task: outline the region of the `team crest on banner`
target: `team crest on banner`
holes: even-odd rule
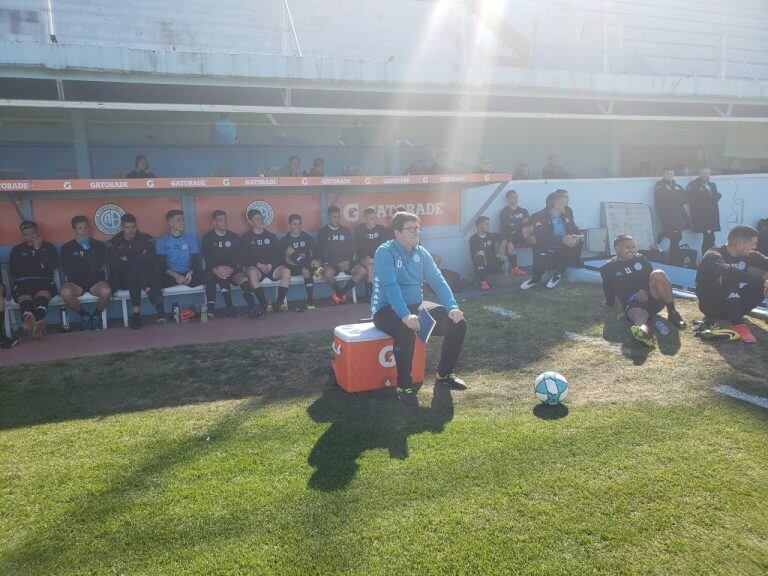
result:
[[[275,217],[275,213],[273,207],[267,202],[262,200],[258,200],[250,203],[246,210],[246,214],[253,209],[258,209],[262,214],[264,223],[264,227],[267,228],[273,223]]]
[[[125,210],[115,204],[104,204],[97,209],[94,215],[94,222],[99,230],[106,235],[112,236],[121,231],[121,217],[125,214]]]

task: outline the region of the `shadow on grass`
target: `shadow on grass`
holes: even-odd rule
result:
[[[216,344],[185,346],[21,366],[13,366],[0,369],[0,430],[40,424],[216,401],[256,397],[266,402],[275,402],[317,393],[331,359],[330,336],[321,332]]]
[[[454,408],[450,390],[444,386],[435,386],[430,406],[414,408],[405,406],[396,400],[391,390],[359,394],[349,394],[337,387],[329,385],[322,395],[306,410],[314,422],[332,424],[316,442],[307,460],[315,470],[309,480],[309,487],[326,492],[342,489],[352,481],[359,467],[357,460],[365,451],[386,448],[390,457],[405,460],[408,456],[408,436],[425,432],[440,433],[453,418]]]
[[[617,319],[615,312],[611,310],[606,312],[602,336],[604,340],[615,343],[620,345],[621,350],[621,354],[629,359],[636,365],[643,365],[647,360],[652,350],[646,346],[642,345],[633,338],[629,329],[630,325],[623,316]]]
[[[553,405],[549,405],[542,403],[540,403],[533,408],[533,414],[538,418],[545,420],[556,420],[561,419],[567,416],[569,412],[568,407],[562,404]]]
[[[747,318],[745,322],[757,339],[757,343],[746,343],[739,341],[721,341],[697,339],[702,345],[717,352],[732,368],[749,377],[758,379],[763,384],[767,383],[766,376],[768,372],[768,332],[762,319]],[[726,320],[718,321],[722,326],[728,327],[730,323]]]

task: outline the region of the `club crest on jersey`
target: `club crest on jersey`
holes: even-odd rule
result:
[[[246,209],[246,216],[249,211],[256,209],[260,211],[263,217],[263,223],[265,228],[269,227],[273,223],[275,216],[274,210],[268,202],[261,200],[256,200],[249,204]]]
[[[641,271],[643,266],[642,265],[640,262],[636,262],[634,265],[634,269],[637,271]]]
[[[121,217],[125,214],[125,210],[115,204],[104,204],[97,209],[94,215],[94,222],[99,230],[106,235],[114,235],[121,231]]]
[[[232,246],[232,244],[230,240],[228,240],[224,242],[224,246],[228,248]]]

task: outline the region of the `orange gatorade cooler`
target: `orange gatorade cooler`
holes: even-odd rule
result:
[[[341,388],[350,393],[366,391],[397,386],[397,377],[396,366],[393,351],[393,341],[391,337],[376,328],[372,322],[337,326],[334,331],[332,376]],[[425,347],[422,341],[416,337],[411,376],[414,383],[424,382],[425,364]]]

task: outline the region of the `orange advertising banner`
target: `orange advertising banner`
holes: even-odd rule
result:
[[[107,240],[120,231],[121,226],[120,217],[125,213],[131,213],[136,216],[139,229],[155,237],[165,234],[167,230],[165,215],[168,210],[181,208],[180,197],[162,197],[91,199],[49,199],[32,201],[32,210],[42,236],[47,241],[57,243],[69,241],[74,237],[70,221],[73,216],[82,214],[90,219],[92,237],[103,241]],[[20,236],[11,243],[21,242]]]
[[[19,230],[19,226],[21,219],[16,211],[10,203],[10,201],[0,198],[0,245],[9,245],[21,242],[21,238]]]
[[[418,214],[424,226],[440,226],[461,225],[461,203],[459,190],[399,190],[388,193],[344,193],[340,195],[335,203],[341,210],[342,221],[345,226],[353,226],[363,221],[363,211],[370,206],[376,211],[377,220],[382,224],[386,225],[393,214],[399,210],[404,210]]]
[[[292,194],[290,195],[265,195],[197,196],[195,200],[196,218],[198,231],[201,235],[211,228],[211,215],[214,210],[223,210],[227,213],[229,229],[237,233],[243,233],[249,229],[246,219],[246,213],[251,208],[257,208],[262,211],[266,226],[274,233],[289,231],[288,216],[293,213],[299,213],[302,217],[303,230],[310,232],[316,232],[322,226],[321,219],[320,196],[316,194]]]
[[[0,180],[0,193],[18,192],[82,191],[139,190],[149,190],[247,188],[291,188],[314,187],[449,185],[499,183],[511,180],[511,175],[503,173],[492,174],[453,174],[413,176],[396,175],[386,176],[337,176],[315,177],[206,177],[184,178],[122,179],[26,180]]]

